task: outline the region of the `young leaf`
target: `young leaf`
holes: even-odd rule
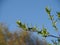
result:
[[[24,30],[28,30],[27,29],[26,25],[21,23],[21,21],[20,21],[15,22],[19,25],[18,26]]]
[[[53,15],[51,15],[49,16],[51,21],[53,21]]]
[[[43,37],[47,37],[49,34],[49,32],[47,32],[47,29],[43,27],[41,31],[37,33],[43,34],[42,35]]]
[[[32,29],[33,31],[37,31],[37,27],[35,25]]]
[[[20,28],[22,25],[21,21],[17,20],[19,21],[16,22]]]
[[[54,21],[53,20],[52,25],[56,30],[58,30],[56,25],[56,21]]]
[[[60,12],[57,12],[58,19],[60,20]]]
[[[49,10],[47,6],[45,9],[48,14],[50,15],[51,10],[50,9]]]

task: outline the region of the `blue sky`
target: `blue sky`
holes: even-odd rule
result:
[[[50,29],[52,28],[51,25],[50,21],[48,19],[47,13],[45,11],[45,7],[48,6],[50,7],[48,8],[52,8],[52,12],[55,12],[53,14],[57,13],[56,12],[56,11],[60,11],[60,5],[59,7],[60,1],[58,0],[52,0],[54,1],[50,0],[0,0],[0,22],[2,22],[6,23],[9,27],[11,29],[16,29],[17,26],[16,23],[17,20],[21,20],[22,22],[27,24],[30,25],[30,24],[35,25],[40,28],[41,28],[44,23],[46,27]]]
[[[55,34],[51,25],[50,19],[49,21],[48,18],[46,11],[45,13],[45,7],[48,6],[50,8],[52,8],[52,12],[54,13],[51,13],[55,15],[56,13],[56,11],[60,11],[60,5],[59,7],[60,3],[60,0],[0,0],[0,22],[3,22],[7,24],[10,30],[10,31],[14,31],[16,29],[17,29],[16,21],[19,20],[23,21],[22,22],[27,24],[30,25],[30,24],[35,25],[40,28],[42,28],[43,23],[46,27],[46,29],[47,27],[49,31],[50,29],[50,32]],[[60,26],[60,25],[59,24],[59,26]],[[13,29],[14,30],[12,30],[12,29]]]

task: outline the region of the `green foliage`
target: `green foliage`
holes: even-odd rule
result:
[[[47,37],[49,35],[49,31],[48,33],[47,30],[44,26],[39,33],[39,31],[38,30],[38,34],[40,34],[44,37]]]
[[[45,9],[48,14],[50,15],[51,11],[50,8],[49,10],[47,6]]]
[[[56,30],[58,30],[57,25],[56,27],[57,21],[58,20],[60,20],[60,12],[57,12],[57,17],[58,17],[55,21],[54,16],[55,15],[51,15],[51,11],[47,6],[45,9],[52,23],[53,28]],[[52,36],[51,34],[52,37],[56,37],[58,39],[58,43],[55,41],[53,41],[53,44],[56,45],[60,45],[60,37]]]
[[[29,31],[35,32],[33,31],[37,32],[37,33],[42,35],[42,37],[48,37],[49,36],[54,37],[58,39],[58,44],[56,41],[52,41],[53,44],[56,45],[60,45],[60,38],[53,35],[50,35],[46,28],[45,29],[44,25],[40,31],[38,31],[37,27],[33,26],[35,27],[31,27],[31,28],[26,26],[26,24],[22,24],[22,22],[18,21],[17,20],[17,24],[20,25],[18,26],[24,30]],[[54,15],[51,15],[51,8],[50,10],[47,6],[45,9],[48,15],[50,20],[51,20],[52,27],[56,30],[58,30],[57,25],[56,27],[57,21],[58,20],[60,20],[60,12],[57,12],[57,17],[59,18],[55,20],[54,17]],[[47,43],[49,44],[47,45],[53,45],[51,44]]]
[[[56,25],[56,21],[54,21],[53,20],[52,25],[57,31],[58,29]]]
[[[47,6],[45,9],[48,15],[50,20],[53,21],[54,19],[53,15],[51,15],[51,8],[50,10]]]
[[[30,28],[28,27],[26,31],[31,31],[35,32],[33,31],[37,32],[42,35],[43,37],[47,37],[49,33],[48,33],[46,28],[44,28],[44,25],[41,31],[38,31],[36,27],[37,26],[35,26]],[[24,25],[19,21],[17,21],[17,23],[20,27],[21,28],[24,30],[26,29],[26,25]],[[40,32],[41,33],[39,33],[39,32]]]
[[[22,22],[18,20],[16,23],[18,24],[18,26],[24,30],[27,30],[27,26],[24,24],[22,24]]]
[[[48,33],[46,28],[43,28],[41,32],[42,36],[47,37],[49,33]]]
[[[57,16],[60,21],[60,12],[57,12]]]
[[[27,30],[26,31],[31,31],[33,32],[36,31],[37,33],[42,35],[42,37],[48,37],[48,36],[54,37],[58,39],[57,41],[58,41],[58,43],[56,41],[53,40],[52,43],[53,43],[53,45],[60,45],[60,37],[57,37],[57,36],[52,35],[47,31],[47,29],[43,26],[42,29],[40,31],[38,31],[37,27],[31,27],[31,28],[30,27],[27,27]],[[60,20],[60,12],[57,12],[57,17],[59,18],[55,20],[55,18],[54,15],[51,14],[51,12],[52,10],[47,7],[45,9],[48,15],[50,20],[51,20],[51,24],[52,24],[52,26],[55,30],[58,30],[58,29],[56,25],[57,25],[57,20]],[[26,29],[26,25],[25,26],[23,26],[24,24],[21,23],[20,21],[21,25],[18,23],[17,24],[20,25],[20,28],[22,28],[24,30]],[[48,45],[52,45],[52,44],[48,43]],[[23,28],[22,28],[23,27]],[[24,29],[25,28],[25,29]]]
[[[21,21],[19,21],[15,22],[19,25],[18,26],[24,30],[29,31],[37,31],[37,30],[36,26],[29,28],[31,27],[27,27],[27,25],[22,23]]]
[[[50,11],[48,7],[45,8],[45,9],[48,15],[50,20],[51,20],[53,28],[55,28],[55,30],[59,30],[58,29],[56,25],[56,22],[58,21],[54,20],[54,15],[51,15],[51,9]],[[59,13],[57,13],[58,15],[59,18]]]

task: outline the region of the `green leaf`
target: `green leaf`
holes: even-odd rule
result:
[[[21,21],[18,20],[16,23],[17,23],[19,27],[22,27],[22,25]]]
[[[32,29],[34,31],[38,30],[37,29],[35,25]]]
[[[54,21],[53,20],[52,25],[55,29],[55,30],[59,30],[58,29],[56,25],[56,21]]]
[[[19,25],[18,26],[24,30],[27,30],[27,28],[25,24],[21,24],[23,23],[20,21],[15,22]]]
[[[51,18],[49,19],[53,21],[53,15],[48,16]]]
[[[40,30],[40,35],[41,33],[43,37],[47,37],[49,34],[49,32],[47,32],[47,29],[43,27],[41,31]]]
[[[60,20],[60,12],[57,12],[58,19]]]
[[[47,6],[45,9],[48,14],[50,15],[51,10],[50,9],[49,10]]]

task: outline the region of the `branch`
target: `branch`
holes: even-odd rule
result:
[[[53,35],[49,35],[46,37],[50,37],[48,36],[56,38],[60,38],[60,37],[58,37]]]

